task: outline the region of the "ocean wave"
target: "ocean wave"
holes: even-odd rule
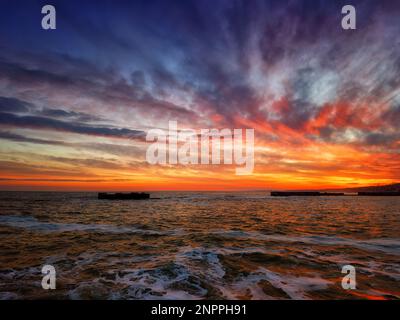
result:
[[[154,230],[140,229],[132,227],[120,226],[115,225],[97,224],[68,223],[43,222],[31,216],[18,216],[0,215],[0,224],[9,226],[11,227],[28,229],[28,230],[40,232],[73,232],[80,231],[91,232],[114,233],[118,234],[127,233],[149,235],[165,235],[169,233],[165,232],[157,231]]]
[[[215,230],[209,231],[209,233],[233,238],[255,239],[269,241],[275,241],[285,243],[289,242],[294,243],[301,243],[321,245],[332,246],[338,245],[355,247],[370,251],[380,251],[395,255],[400,255],[400,238],[384,238],[368,239],[362,240],[336,237],[332,236],[319,236],[315,235],[311,236],[290,236],[269,234],[265,234],[258,232]]]

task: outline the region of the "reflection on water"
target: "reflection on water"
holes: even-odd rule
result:
[[[259,299],[400,299],[400,197],[305,197],[273,198],[262,192],[234,193],[152,193],[160,199],[137,201],[99,201],[94,193],[66,193],[0,192],[0,299],[26,298],[89,299]],[[48,291],[41,289],[41,267],[46,264],[54,265],[57,272],[57,289]],[[347,264],[355,265],[357,272],[357,290],[344,290],[341,286],[341,267]]]

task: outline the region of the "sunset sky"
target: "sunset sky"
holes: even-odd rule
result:
[[[14,1],[2,0],[0,4],[0,190],[209,190],[339,188],[391,183],[400,181],[400,1],[235,1],[231,0],[163,1]],[[255,166],[252,175],[235,176],[235,165],[151,165],[146,162],[146,131],[156,128],[166,129],[170,120],[178,121],[179,128],[253,128],[255,132]],[[41,6],[53,4],[57,11],[57,30],[41,30]],[[352,3],[357,9],[357,30],[341,29],[341,7]]]

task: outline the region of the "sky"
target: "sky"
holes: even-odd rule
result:
[[[0,8],[0,190],[199,190],[308,189],[353,187],[394,183],[400,181],[400,1],[258,1],[254,0],[118,1],[41,1],[1,0]],[[180,129],[225,128],[252,128],[255,132],[254,170],[251,175],[237,176],[232,165],[151,165],[146,160],[146,133],[151,129],[166,129],[169,121],[177,121]],[[343,30],[341,7],[346,4],[355,5],[357,16],[357,30]],[[56,9],[56,30],[42,30],[41,7],[51,3]]]

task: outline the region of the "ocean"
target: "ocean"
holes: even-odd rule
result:
[[[268,192],[153,192],[150,196],[158,199],[123,201],[98,200],[95,193],[30,192],[0,192],[0,299],[320,299],[400,299],[400,197],[364,197],[350,196],[320,197],[271,197]],[[56,290],[44,290],[41,285],[43,275],[40,268],[45,265],[53,265],[56,271]],[[347,290],[342,287],[342,268],[345,264],[354,266],[356,273],[356,290]]]

